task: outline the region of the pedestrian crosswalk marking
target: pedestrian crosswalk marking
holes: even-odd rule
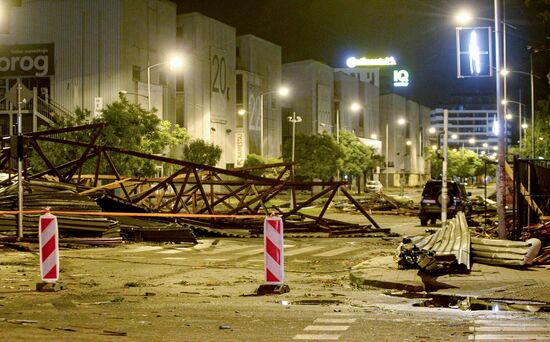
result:
[[[550,340],[550,325],[548,320],[509,320],[474,320],[474,326],[470,326],[469,329],[473,334],[468,337],[469,340],[474,341],[496,340],[501,341],[511,340],[515,341],[530,340]]]
[[[295,340],[338,340],[340,336],[340,335],[317,334],[316,334],[299,334],[295,336],[292,338]]]
[[[303,329],[306,331],[345,331],[350,328],[348,327],[350,326],[334,325],[310,325]]]
[[[257,246],[251,246],[239,245],[235,245],[237,246],[232,246],[217,248],[215,250],[209,251],[205,251],[204,254],[212,255],[215,254],[219,254],[232,251],[248,249],[253,248],[257,248]]]
[[[286,250],[284,254],[286,256],[284,257],[293,256],[306,253],[321,249],[326,248],[322,246],[307,246],[309,247],[305,247],[297,249],[292,250],[288,252]]]
[[[510,321],[494,320],[475,320],[474,323],[475,325],[479,325],[496,326],[494,325],[503,326],[541,326],[546,327],[550,325],[550,321],[546,320],[537,321],[535,320],[531,320],[527,321],[523,320]]]
[[[470,331],[475,332],[510,332],[515,331],[520,332],[518,331],[529,332],[550,332],[550,327],[546,326],[547,327],[539,326],[483,326],[479,327],[470,327]]]
[[[358,313],[342,312],[328,312],[323,314],[326,316],[350,316],[352,317],[359,316],[362,314]]]
[[[256,254],[263,253],[264,249],[264,247],[260,247],[262,248],[258,248],[251,250],[243,252],[237,253],[235,254],[242,256],[251,256]]]
[[[494,334],[492,335],[479,335],[469,336],[469,340],[477,341],[488,340],[493,340],[497,341],[508,340],[516,341],[525,340],[539,340],[550,341],[550,335],[521,335],[517,334],[511,335],[506,335]]]
[[[127,250],[121,252],[128,253],[135,253],[151,251],[159,250],[163,249],[163,247],[157,246],[137,246],[137,247]]]
[[[318,257],[330,257],[335,256],[353,251],[358,249],[358,247],[351,247],[347,246],[349,247],[344,247],[336,249],[329,250],[329,251],[313,255],[313,256]]]
[[[182,252],[178,250],[168,249],[167,250],[159,251],[158,254],[175,254],[180,253]]]
[[[355,322],[357,320],[354,318],[319,318],[314,320],[314,323],[326,323],[343,324],[345,323],[350,324]]]

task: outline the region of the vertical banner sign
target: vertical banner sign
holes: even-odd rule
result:
[[[279,217],[269,217],[264,220],[264,258],[265,278],[267,284],[284,284],[284,272],[283,223],[282,219]]]
[[[456,32],[457,60],[457,78],[480,77],[491,77],[493,68],[492,63],[492,52],[491,27],[457,27]]]
[[[59,277],[59,259],[58,236],[58,225],[56,216],[47,213],[39,217],[39,233],[40,255],[40,272],[42,281],[52,283],[56,282]]]

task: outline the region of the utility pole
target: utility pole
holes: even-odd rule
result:
[[[500,72],[502,68],[501,63],[500,39],[501,35],[500,4],[500,0],[494,0],[494,12],[495,34],[495,59],[497,72],[495,73],[496,85],[496,105],[499,131],[498,134],[498,153],[497,176],[497,209],[499,233],[499,239],[506,239],[506,213],[505,209],[506,179],[505,169],[506,157],[506,151],[505,147],[506,143],[506,137],[504,133],[505,121],[501,100],[502,98],[502,81]]]

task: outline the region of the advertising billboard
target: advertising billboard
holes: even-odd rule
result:
[[[55,74],[54,65],[54,44],[30,44],[26,45],[0,45],[0,72],[2,76],[36,76],[40,77],[53,75]]]

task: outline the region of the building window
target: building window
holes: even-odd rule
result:
[[[159,74],[159,84],[165,86],[167,85],[167,79],[166,72],[162,71],[160,71]]]
[[[140,74],[141,76],[141,68],[139,66],[135,65],[133,65],[132,70],[132,77],[133,81],[139,82],[141,79]]]
[[[243,103],[243,75],[241,74],[237,74],[236,77],[236,102],[239,103]]]

